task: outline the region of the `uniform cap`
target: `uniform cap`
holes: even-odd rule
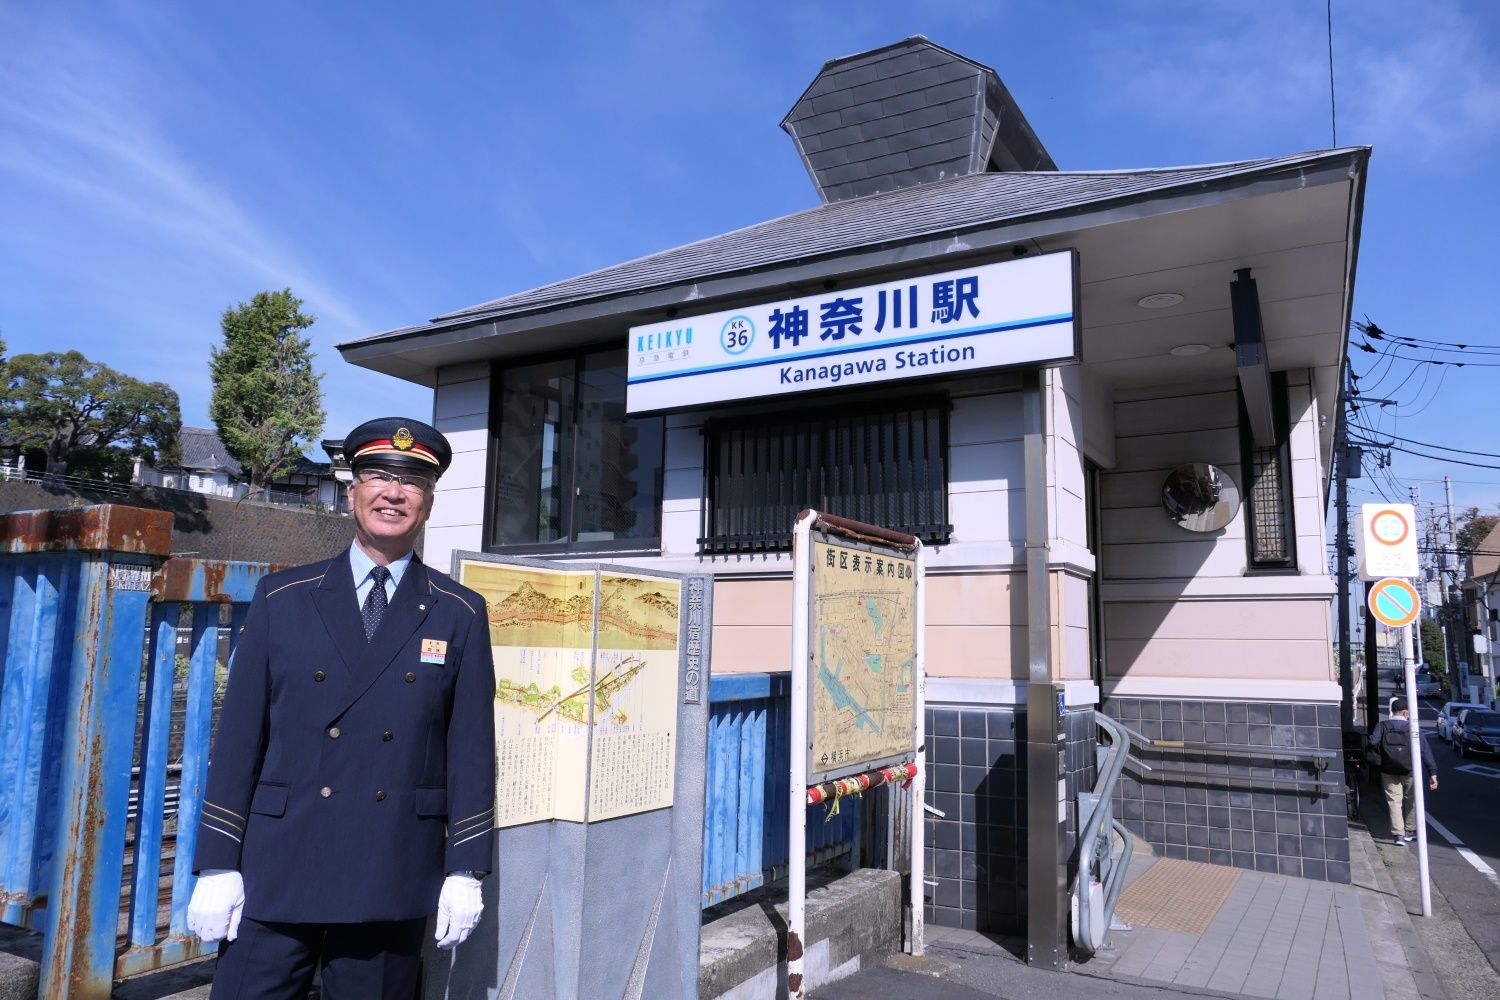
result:
[[[452,458],[451,446],[443,434],[428,424],[411,418],[387,417],[368,421],[355,428],[344,440],[344,455],[353,471],[365,465],[376,464],[425,470],[440,476],[450,465]]]

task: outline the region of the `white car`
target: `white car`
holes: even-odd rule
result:
[[[1467,702],[1449,702],[1438,712],[1436,729],[1438,737],[1453,746],[1455,738],[1453,726],[1462,712],[1468,709],[1485,709],[1485,705]]]
[[[1437,696],[1440,692],[1440,686],[1434,674],[1429,671],[1419,671],[1415,677],[1417,697],[1428,697]]]

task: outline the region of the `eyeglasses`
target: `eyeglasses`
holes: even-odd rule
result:
[[[419,495],[434,489],[435,480],[425,475],[407,475],[397,474],[381,469],[363,469],[356,473],[356,477],[359,482],[366,485],[374,485],[380,488],[396,483],[406,492]]]

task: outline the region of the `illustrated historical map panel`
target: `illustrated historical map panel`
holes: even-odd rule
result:
[[[811,635],[813,658],[809,687],[811,749],[808,772],[810,782],[863,769],[867,765],[912,752],[915,748],[914,703],[916,560],[844,545],[813,542]]]
[[[465,559],[460,566],[459,581],[479,592],[486,600],[496,677],[497,828],[557,818],[571,821],[600,820],[671,805],[679,663],[678,648],[679,581]],[[595,578],[600,584],[595,642]],[[585,788],[592,788],[585,813]]]
[[[592,822],[672,805],[680,658],[678,653],[680,584],[678,580],[601,573],[599,580],[598,648],[594,694],[595,708],[588,818]]]

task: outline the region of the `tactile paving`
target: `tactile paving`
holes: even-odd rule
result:
[[[1239,869],[1177,859],[1161,858],[1151,865],[1147,871],[1121,893],[1116,909],[1120,917],[1130,924],[1148,926],[1202,936],[1238,881],[1241,873]]]

